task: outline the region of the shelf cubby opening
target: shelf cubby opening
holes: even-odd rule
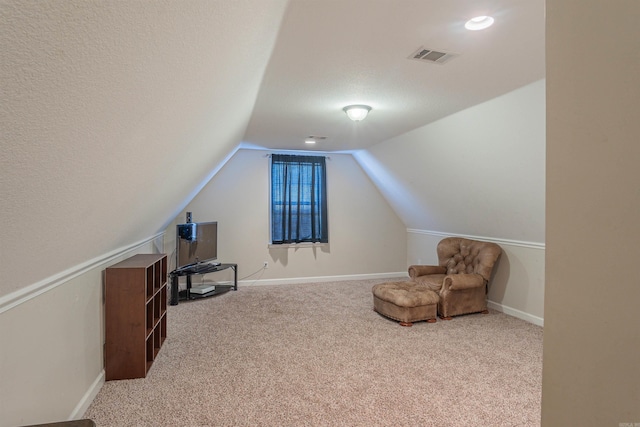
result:
[[[153,331],[154,321],[154,305],[152,301],[146,304],[146,336],[150,336],[148,335]]]
[[[147,298],[151,298],[153,296],[154,290],[154,277],[153,266],[149,266],[146,270],[146,292]]]
[[[159,262],[154,263],[153,267],[154,273],[154,292],[160,289],[160,287],[163,283],[161,275],[161,261],[157,261]]]
[[[147,371],[149,366],[150,366],[154,359],[154,341],[153,334],[154,336],[153,332],[148,338],[146,341],[146,353]]]
[[[161,283],[164,284],[167,282],[167,272],[168,274],[167,265],[167,258],[165,257],[160,260],[161,268]]]
[[[161,346],[164,342],[167,336],[167,318],[166,314],[161,318],[160,327],[160,344]]]
[[[165,286],[164,285],[160,292],[160,305],[161,311],[160,315],[162,316],[166,312],[167,302],[167,287]]]
[[[153,352],[154,350],[153,356],[155,360],[155,358],[159,351],[162,343],[160,331],[156,329],[154,332],[153,337],[154,337],[153,341],[154,345]]]
[[[160,318],[161,312],[161,302],[160,295],[158,294],[157,293],[153,300],[153,327],[155,327],[158,322]]]

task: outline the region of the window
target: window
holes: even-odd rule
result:
[[[319,156],[309,156],[273,154],[271,158],[271,240],[273,244],[281,244],[311,242],[328,243],[327,217],[326,176],[326,164],[325,157]]]

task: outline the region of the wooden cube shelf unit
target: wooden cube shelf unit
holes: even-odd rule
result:
[[[167,254],[138,254],[107,268],[105,274],[105,366],[106,380],[145,378],[167,335]]]

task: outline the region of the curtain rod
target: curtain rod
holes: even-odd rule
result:
[[[318,154],[291,154],[289,155],[308,156],[323,157],[328,160],[331,160],[331,157],[329,156]],[[265,158],[270,158],[274,153],[273,153],[269,153],[264,155]],[[281,154],[279,153],[275,153],[276,154]]]

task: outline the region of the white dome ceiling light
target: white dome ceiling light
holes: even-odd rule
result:
[[[366,105],[350,105],[343,108],[348,117],[353,121],[360,121],[364,119],[368,114],[371,110],[371,107]]]
[[[465,28],[472,31],[481,30],[485,29],[491,26],[494,22],[494,18],[487,16],[479,16],[471,19],[465,23]]]

